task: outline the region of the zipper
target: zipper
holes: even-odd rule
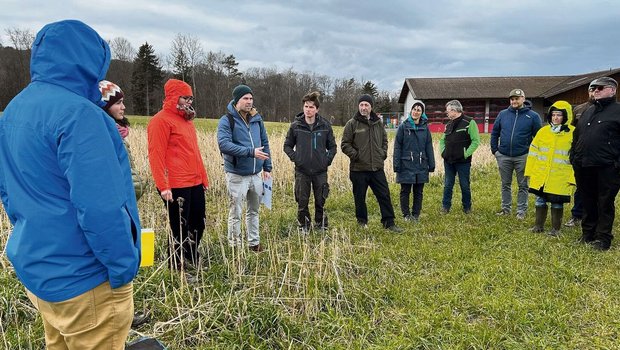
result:
[[[248,133],[252,146],[253,150],[254,149],[256,148],[254,142],[251,132],[250,123],[245,121],[245,117],[244,119],[242,115],[242,118],[241,118],[244,122],[248,129]],[[254,155],[253,160],[253,172],[256,172],[256,158]]]
[[[509,155],[511,158],[513,154],[512,150],[514,133],[516,126],[517,121],[519,114],[518,110],[515,110],[515,120],[513,124],[510,141],[510,150]]]

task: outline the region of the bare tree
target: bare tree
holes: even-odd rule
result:
[[[123,61],[129,62],[133,61],[137,53],[135,49],[127,39],[123,37],[116,37],[113,39],[108,41],[110,47],[112,52],[112,58],[117,59]]]
[[[195,72],[198,65],[204,61],[205,57],[205,53],[201,43],[196,37],[190,34],[184,34],[178,33],[172,42],[171,49],[171,62],[186,62],[189,67],[191,78],[192,87],[196,96],[196,79]],[[176,68],[182,68],[181,66]]]
[[[31,49],[32,43],[34,42],[35,36],[32,30],[28,29],[24,29],[13,27],[14,28],[9,28],[4,31],[8,37],[10,42],[16,50],[21,50],[25,51]]]

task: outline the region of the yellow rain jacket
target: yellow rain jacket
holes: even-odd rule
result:
[[[529,180],[530,192],[536,193],[541,192],[548,194],[563,196],[568,196],[568,202],[575,187],[575,181],[573,169],[569,161],[569,152],[572,143],[574,127],[570,123],[573,117],[571,105],[565,101],[557,101],[550,108],[547,117],[548,124],[540,129],[531,143],[525,169],[525,176],[529,176]],[[553,132],[551,122],[551,111],[562,111],[564,115],[560,132]]]

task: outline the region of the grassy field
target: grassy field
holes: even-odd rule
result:
[[[207,196],[207,229],[201,245],[203,259],[197,284],[188,285],[180,275],[168,271],[164,262],[167,222],[163,206],[152,186],[139,203],[143,227],[154,227],[157,235],[156,266],[142,269],[135,281],[135,308],[151,310],[152,321],[130,334],[132,339],[142,336],[155,336],[173,349],[620,349],[620,258],[617,248],[603,254],[578,243],[579,229],[564,229],[559,239],[527,231],[533,222],[533,209],[524,222],[513,217],[497,217],[493,214],[499,207],[499,177],[485,137],[476,155],[472,173],[473,215],[462,214],[458,184],[451,214],[440,215],[443,179],[441,163],[426,188],[421,222],[413,224],[396,219],[406,232],[396,235],[381,228],[378,204],[369,193],[370,224],[367,230],[357,228],[348,173],[348,159],[339,152],[328,175],[333,189],[326,207],[332,225],[328,233],[300,236],[295,229],[296,205],[293,198],[293,166],[281,150],[288,125],[268,123],[274,164],[274,209],[261,211],[261,238],[268,251],[258,254],[231,250],[225,241],[227,202],[222,166],[214,132],[217,121],[197,121],[201,148],[211,183]],[[43,345],[42,323],[3,255],[0,259],[0,349],[40,349]],[[150,179],[146,154],[145,118],[132,118],[133,126],[129,139],[139,173]],[[390,157],[386,167],[396,214],[398,210],[398,186],[394,181]],[[0,244],[4,246],[11,229],[3,211],[0,215]]]

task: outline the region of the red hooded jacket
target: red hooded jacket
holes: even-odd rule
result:
[[[196,130],[192,120],[185,120],[184,112],[177,109],[178,100],[180,96],[193,96],[191,87],[185,82],[174,79],[169,79],[164,86],[165,96],[162,110],[157,113],[149,123],[147,128],[148,140],[148,154],[151,171],[157,188],[161,191],[177,188],[191,187],[202,183],[206,189],[208,186],[208,177],[202,159],[198,145]]]

